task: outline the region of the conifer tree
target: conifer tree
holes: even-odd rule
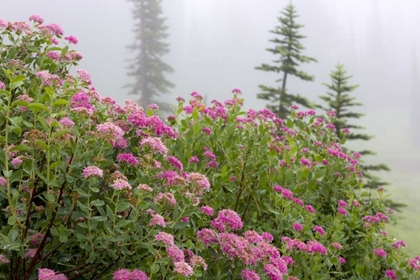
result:
[[[363,106],[363,104],[355,101],[357,99],[350,94],[358,88],[358,85],[348,85],[349,79],[353,77],[347,74],[347,72],[342,65],[338,64],[330,74],[331,80],[331,84],[323,83],[329,90],[326,95],[320,96],[321,99],[325,101],[327,105],[325,107],[318,104],[318,107],[327,111],[332,111],[335,115],[335,119],[333,123],[335,127],[335,131],[337,136],[341,141],[344,137],[348,140],[359,140],[366,141],[374,137],[363,133],[354,132],[364,128],[364,127],[350,123],[350,119],[358,119],[365,115],[353,111],[354,107]],[[372,189],[376,189],[382,186],[389,185],[389,183],[383,181],[378,177],[372,174],[371,171],[390,171],[390,168],[386,164],[368,165],[362,163],[360,164],[365,181],[365,187]],[[405,205],[388,200],[387,205],[397,210]],[[375,155],[374,152],[367,150],[357,152],[362,155]]]
[[[146,107],[152,103],[158,104],[161,110],[169,110],[169,104],[160,101],[156,98],[161,94],[168,93],[170,88],[174,87],[174,83],[169,82],[164,75],[173,71],[172,67],[162,60],[160,57],[169,52],[168,44],[163,41],[168,35],[166,32],[165,20],[162,16],[161,0],[127,0],[133,3],[134,7],[132,11],[133,17],[136,22],[133,30],[135,34],[135,42],[127,48],[136,54],[135,58],[131,59],[128,67],[128,75],[135,78],[134,83],[126,85],[130,89],[128,94],[140,95],[139,102],[141,106]]]
[[[290,111],[290,106],[295,103],[301,104],[306,107],[311,107],[309,101],[297,94],[292,94],[288,92],[287,87],[288,76],[293,76],[306,81],[313,81],[314,77],[302,71],[298,70],[298,66],[303,63],[316,62],[314,58],[302,55],[301,52],[305,48],[301,45],[300,40],[307,37],[300,34],[298,30],[304,26],[299,24],[295,20],[298,16],[293,5],[290,4],[283,10],[278,18],[280,25],[270,32],[277,36],[269,41],[275,43],[275,47],[266,49],[278,57],[271,65],[265,63],[255,69],[270,72],[274,72],[279,74],[279,78],[275,82],[281,82],[281,86],[273,87],[262,85],[259,86],[262,92],[257,95],[259,99],[269,100],[271,104],[266,106],[275,113],[278,117],[283,118],[287,117]]]

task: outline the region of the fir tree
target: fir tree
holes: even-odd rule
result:
[[[281,82],[280,87],[273,87],[262,85],[259,86],[262,92],[257,95],[259,99],[269,100],[272,103],[266,106],[275,113],[278,117],[283,118],[287,117],[290,111],[290,106],[295,103],[301,104],[306,107],[311,107],[309,101],[302,97],[296,94],[289,94],[287,88],[287,80],[290,75],[306,81],[313,81],[314,77],[302,71],[298,70],[298,66],[303,63],[316,62],[314,58],[302,55],[301,52],[304,48],[299,41],[307,36],[300,35],[298,30],[304,26],[297,23],[294,21],[298,17],[293,5],[288,5],[281,13],[282,15],[278,18],[280,25],[270,32],[277,36],[269,41],[275,44],[274,48],[267,48],[268,51],[279,57],[272,65],[266,64],[256,67],[256,69],[269,72],[274,72],[279,74],[279,79],[275,82]]]
[[[362,106],[364,104],[354,101],[357,99],[349,95],[358,88],[358,85],[348,85],[349,80],[353,76],[348,75],[342,64],[338,64],[330,74],[331,80],[331,84],[323,83],[329,90],[326,95],[319,97],[327,103],[325,107],[318,105],[318,107],[327,111],[332,111],[335,115],[334,123],[336,135],[340,139],[369,141],[373,136],[367,135],[368,134],[353,132],[364,128],[364,127],[350,123],[350,119],[358,119],[365,115],[353,111],[354,107]],[[383,181],[378,177],[372,174],[371,171],[390,171],[390,168],[386,164],[368,165],[361,163],[360,166],[365,180],[365,187],[372,189],[376,189],[382,186],[389,185],[389,183]],[[405,205],[388,200],[387,205],[397,210]],[[375,155],[374,152],[367,150],[357,152],[362,155]]]
[[[160,109],[165,111],[169,110],[169,104],[157,100],[158,96],[163,93],[168,93],[170,88],[175,86],[165,78],[165,73],[169,73],[173,71],[172,67],[165,63],[160,57],[169,52],[168,44],[162,41],[169,35],[166,32],[167,28],[165,25],[165,18],[161,17],[162,11],[161,4],[161,0],[127,0],[135,5],[132,12],[134,18],[136,22],[134,28],[135,42],[131,45],[127,47],[131,51],[136,52],[136,56],[132,59],[128,67],[128,75],[135,77],[135,82],[125,86],[130,88],[129,94],[140,95],[139,102],[141,106],[146,107],[150,104],[155,103],[159,105]]]

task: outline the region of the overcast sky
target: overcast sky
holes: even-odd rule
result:
[[[359,110],[367,114],[362,121],[368,132],[377,137],[362,147],[373,148],[380,155],[371,161],[387,162],[395,171],[413,176],[420,182],[420,154],[419,95],[416,91],[419,87],[418,76],[413,71],[419,63],[419,27],[420,0],[294,0],[299,15],[298,22],[306,25],[300,32],[309,37],[301,42],[306,48],[303,54],[316,58],[319,62],[305,65],[301,68],[316,77],[315,82],[299,82],[290,79],[289,90],[303,95],[314,101],[318,101],[317,96],[326,92],[322,82],[329,82],[329,73],[337,63],[343,63],[349,74],[355,76],[350,82],[361,85],[354,95],[366,105]],[[265,102],[255,99],[259,84],[275,85],[276,75],[254,70],[254,67],[262,63],[269,63],[275,58],[264,49],[272,46],[268,39],[273,38],[269,32],[277,23],[278,12],[290,1],[270,0],[164,0],[163,5],[169,33],[170,53],[164,58],[176,71],[167,78],[177,85],[171,95],[167,95],[167,100],[182,96],[187,97],[191,91],[198,91],[210,99],[227,100],[232,88],[240,88],[244,93],[247,108],[263,109]],[[131,4],[123,0],[64,0],[60,1],[46,0],[21,0],[7,1],[3,0],[0,9],[0,17],[10,21],[23,21],[33,14],[42,15],[47,23],[57,23],[62,26],[66,35],[75,35],[80,41],[76,47],[85,57],[79,67],[88,71],[91,75],[95,86],[103,96],[110,96],[122,103],[128,98],[138,98],[134,96],[128,96],[122,86],[129,82],[125,71],[126,62],[133,54],[128,53],[125,46],[133,42]]]

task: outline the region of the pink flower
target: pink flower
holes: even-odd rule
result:
[[[62,126],[70,128],[74,126],[74,122],[70,119],[66,117],[65,117],[63,118],[58,122],[62,125]]]
[[[180,248],[173,244],[166,248],[166,249],[168,257],[170,257],[173,263],[184,261],[185,258],[184,253]]]
[[[301,158],[300,161],[301,164],[306,166],[309,167],[311,166],[311,162],[307,159],[305,158]]]
[[[135,156],[131,153],[122,153],[117,156],[117,160],[121,163],[122,162],[124,162],[130,165],[137,165],[139,162]]]
[[[86,70],[80,69],[78,70],[77,71],[77,72],[79,75],[82,81],[86,83],[87,85],[91,85],[92,81],[91,82],[91,78],[89,74]]]
[[[149,103],[148,108],[154,110],[158,110],[159,108],[157,104],[150,104]]]
[[[359,207],[360,205],[360,203],[356,200],[355,199],[352,203],[354,206]]]
[[[202,213],[206,215],[211,216],[214,214],[213,208],[212,208],[208,206],[202,206],[200,209]]]
[[[385,277],[389,278],[395,280],[393,279],[398,279],[396,273],[392,270],[386,270],[385,275]]]
[[[320,243],[314,240],[315,241],[311,241],[307,242],[307,250],[309,253],[318,252],[322,254],[327,255],[327,249]]]
[[[268,278],[272,280],[282,280],[282,273],[272,264],[265,264],[264,267],[264,271]]]
[[[97,167],[95,166],[89,166],[83,169],[82,175],[86,178],[93,176],[96,176],[100,178],[103,176],[103,171]]]
[[[324,237],[325,233],[324,229],[320,226],[316,226],[318,225],[314,226],[313,230],[318,232],[322,237],[323,235]]]
[[[247,230],[244,234],[245,239],[252,243],[258,243],[263,241],[263,239],[256,231],[250,230],[248,232]]]
[[[149,223],[149,226],[158,225],[164,227],[166,227],[166,224],[164,220],[163,216],[162,216],[158,214],[152,214],[152,218]]]
[[[348,215],[347,214],[347,212],[345,208],[339,208],[337,211],[338,213],[344,216]]]
[[[183,166],[182,164],[179,160],[179,159],[173,156],[169,156],[168,155],[167,160],[169,163],[170,164],[174,167],[182,171],[183,170]]]
[[[293,110],[297,110],[300,108],[296,105],[292,105],[289,107]]]
[[[380,257],[385,258],[387,257],[387,255],[386,251],[382,250],[384,249],[378,248],[372,251],[374,252],[374,253]]]
[[[274,239],[271,233],[265,232],[261,234],[262,239],[269,243],[271,243],[273,240]]]
[[[313,214],[315,213],[315,208],[314,210],[313,206],[310,205],[306,205],[305,208],[306,210]]]
[[[198,163],[199,161],[199,160],[196,156],[192,156],[189,161],[191,163]]]
[[[12,164],[14,168],[16,168],[23,162],[21,158],[21,156],[17,156],[19,157],[16,157],[11,160],[11,164]]]
[[[145,192],[150,192],[154,190],[148,185],[146,184],[140,184],[137,188],[137,189],[147,191]]]
[[[68,278],[63,274],[54,274],[56,273],[52,270],[44,268],[40,268],[38,271],[38,280],[67,280]]]
[[[155,234],[155,239],[158,241],[160,241],[168,245],[173,245],[174,243],[174,239],[173,235],[163,232],[159,232],[156,236]]]
[[[9,264],[10,262],[10,261],[5,255],[1,254],[0,255],[0,264]]]
[[[294,225],[293,223],[293,229],[297,231],[302,231],[303,230],[303,226],[299,223],[295,223]]]
[[[173,194],[171,193],[160,193],[154,198],[154,202],[161,201],[163,201],[170,204],[170,205],[175,206],[176,202],[176,200]]]
[[[160,139],[161,138],[153,137],[148,137],[140,141],[140,145],[149,147],[154,151],[162,154],[165,155],[167,154],[168,150],[164,145]]]
[[[340,250],[343,248],[342,245],[336,242],[335,242],[330,245]]]
[[[212,133],[211,129],[210,129],[206,127],[202,129],[202,131],[209,135],[213,134]]]
[[[78,43],[78,39],[74,36],[71,35],[69,36],[64,37],[64,39],[70,42],[71,43],[72,43],[76,45]]]
[[[207,265],[203,258],[199,256],[195,255],[193,255],[190,260],[190,264],[193,268],[198,265],[200,265],[205,270],[207,269]]]
[[[35,256],[37,249],[29,249],[25,252],[24,257],[27,258],[33,258]]]
[[[5,28],[7,28],[9,24],[9,22],[2,19],[0,19],[0,27]]]
[[[52,51],[51,51],[47,53],[47,57],[53,60],[60,61],[61,57],[61,53]]]
[[[402,240],[400,240],[395,242],[391,245],[396,249],[403,247],[406,247],[406,243]]]
[[[201,191],[202,190],[209,191],[210,189],[210,184],[206,176],[202,174],[198,173],[191,173],[187,175],[187,179],[192,183],[199,188],[197,191],[199,194]]]
[[[194,274],[192,267],[187,263],[183,261],[182,262],[178,262],[174,263],[175,269],[174,267],[174,272],[180,274],[184,275],[185,276],[190,276]]]
[[[345,263],[346,265],[346,261],[343,257],[339,256],[341,257],[338,257],[339,262],[344,265]]]
[[[29,21],[31,21],[35,22],[39,24],[41,24],[45,21],[44,20],[41,16],[37,15],[33,15],[29,17]]]
[[[345,201],[341,200],[338,201],[338,206],[342,208],[347,208],[347,203]]]
[[[131,271],[127,269],[120,269],[116,271],[115,271],[113,275],[113,280],[149,280],[148,276],[142,271],[140,270],[135,270]]]
[[[106,138],[113,139],[117,139],[122,137],[124,133],[124,131],[118,126],[111,122],[107,122],[97,125],[96,129],[99,134]]]
[[[7,181],[4,177],[0,177],[0,186],[6,188],[7,186]]]
[[[255,271],[251,270],[242,270],[241,275],[243,279],[248,280],[260,280],[260,277],[259,276]]]
[[[132,188],[131,186],[126,180],[122,179],[117,179],[113,182],[112,187],[116,190],[125,190],[123,189],[131,190]]]
[[[217,218],[212,221],[211,224],[213,227],[217,228],[220,232],[224,232],[226,229],[226,225],[228,225],[230,229],[237,230],[241,229],[243,226],[243,224],[239,215],[234,211],[227,209],[225,210],[221,210],[218,214]]]
[[[5,90],[6,87],[4,83],[0,81],[0,90]]]
[[[217,236],[214,230],[206,228],[203,229],[197,232],[197,238],[206,245],[208,245],[212,243],[216,243],[218,241],[216,237]]]

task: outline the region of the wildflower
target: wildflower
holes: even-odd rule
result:
[[[336,115],[334,111],[329,110],[328,112],[327,110],[327,115],[328,115],[333,118],[336,118]]]
[[[132,271],[131,271],[127,269],[120,269],[116,271],[115,271],[113,275],[113,280],[149,280],[148,276],[142,271],[137,269]]]
[[[167,160],[169,163],[170,164],[174,167],[182,171],[183,170],[183,166],[182,164],[179,160],[179,159],[173,156],[169,156],[168,155]]]
[[[346,261],[343,257],[339,256],[338,259],[340,263],[344,265],[345,263],[346,265]]]
[[[158,214],[152,214],[152,218],[149,223],[149,226],[158,225],[164,227],[166,227],[166,224],[164,220],[163,216],[162,216]]]
[[[387,257],[387,255],[386,251],[382,250],[384,249],[378,248],[372,251],[374,252],[374,253],[380,257],[385,258]]]
[[[191,173],[187,175],[187,179],[192,183],[197,186],[200,190],[203,189],[208,192],[210,188],[210,184],[206,176],[202,174],[198,173]],[[198,191],[199,193],[201,192],[199,191]]]
[[[347,215],[347,212],[345,208],[338,208],[337,212],[342,215],[345,216]]]
[[[359,207],[360,205],[360,203],[356,200],[355,199],[352,203],[354,206]]]
[[[322,237],[323,235],[324,237],[325,233],[324,229],[320,226],[316,226],[318,225],[314,226],[313,230],[318,232]]]
[[[331,123],[328,123],[326,126],[327,128],[331,130],[335,130],[335,126]]]
[[[206,166],[208,168],[212,168],[216,169],[218,167],[218,163],[215,161],[211,161],[207,163]]]
[[[187,263],[183,261],[182,262],[178,262],[174,263],[175,269],[174,267],[174,272],[180,274],[184,275],[185,276],[190,276],[193,274],[193,270],[191,266]]]
[[[16,168],[23,162],[21,158],[21,156],[17,156],[19,157],[16,157],[11,160],[11,164],[12,164],[14,168]]]
[[[295,223],[294,225],[293,223],[293,229],[297,231],[302,231],[303,230],[303,226],[299,223]]]
[[[305,208],[306,210],[313,214],[315,213],[315,208],[314,210],[313,206],[310,205],[306,205]]]
[[[86,70],[80,69],[78,71],[77,69],[77,74],[78,72],[79,76],[83,82],[89,85],[91,85],[92,81],[91,82],[91,78],[89,74]]]
[[[265,264],[264,267],[264,271],[266,275],[267,275],[269,279],[274,280],[282,280],[282,273],[272,264]]]
[[[137,188],[137,189],[147,191],[145,192],[150,192],[154,190],[149,186],[146,184],[140,184]]]
[[[296,105],[291,105],[290,108],[294,110],[298,110],[300,108]]]
[[[198,158],[199,157],[193,156],[190,158],[190,163],[196,163],[200,161]]]
[[[420,270],[420,256],[417,256],[412,259],[409,259],[409,265],[415,270]],[[1,259],[0,261],[1,263]]]
[[[202,131],[209,135],[213,134],[212,133],[211,129],[210,129],[206,127],[202,129]]]
[[[205,270],[207,269],[207,265],[205,261],[202,257],[195,255],[193,255],[190,259],[190,263],[192,267],[196,267],[194,266],[199,265]]]
[[[218,241],[216,237],[216,233],[211,229],[205,228],[197,232],[197,238],[206,245],[208,245],[212,243],[216,243]]]
[[[122,153],[117,156],[117,160],[121,163],[122,162],[124,162],[130,165],[137,165],[139,162],[135,156],[131,153]]]
[[[236,88],[235,87],[232,91],[232,93],[239,94],[241,94],[242,93],[240,89]]]
[[[330,245],[340,250],[343,248],[342,245],[336,242],[335,242]]]
[[[113,182],[112,187],[116,190],[121,190],[126,189],[131,190],[132,188],[131,186],[126,180],[122,179],[117,179]]]
[[[47,57],[53,60],[60,61],[61,57],[61,53],[52,51],[51,51],[47,53]]]
[[[343,128],[342,131],[344,134],[350,134],[350,130],[347,128]]]
[[[386,270],[385,275],[385,277],[392,279],[398,279],[396,273],[392,270]]]
[[[72,43],[76,45],[78,43],[78,39],[74,36],[71,35],[69,36],[64,37],[64,39],[70,42],[71,43]]]
[[[235,229],[240,230],[243,226],[243,224],[239,215],[234,211],[227,209],[225,210],[221,210],[218,214],[217,218],[212,221],[211,224],[213,227],[217,228],[220,232],[224,232],[226,229],[226,225],[228,225],[230,229]]]
[[[161,138],[153,137],[148,137],[140,141],[140,145],[149,147],[154,151],[162,154],[165,155],[167,154],[168,150],[164,145],[160,139]]]
[[[41,24],[45,21],[44,20],[41,16],[34,14],[36,15],[33,15],[29,17],[29,21],[31,21],[35,22],[39,24]]]
[[[173,194],[171,193],[159,193],[154,199],[155,203],[157,201],[163,201],[168,203],[173,206],[175,206],[176,202],[176,200]]]
[[[215,160],[216,158],[216,157],[211,151],[207,150],[203,153],[203,156],[208,157],[212,160]]]
[[[97,125],[96,129],[99,134],[106,138],[113,139],[117,139],[122,137],[124,133],[124,131],[118,126],[111,122],[107,122]]]
[[[320,243],[314,240],[315,241],[309,241],[307,244],[307,250],[309,253],[318,252],[322,254],[327,255],[327,249]]]
[[[1,254],[0,255],[0,264],[9,264],[10,262],[10,261],[5,255]]]
[[[4,90],[6,87],[4,83],[0,81],[0,90]]]
[[[213,216],[214,213],[213,208],[212,208],[208,206],[202,206],[200,209],[202,213],[209,216]]]
[[[149,103],[148,108],[154,110],[158,110],[159,108],[157,104],[150,104]]]
[[[305,158],[301,158],[300,161],[301,164],[306,166],[309,167],[311,166],[311,162],[307,159]]]
[[[341,200],[338,201],[338,206],[342,208],[347,208],[347,203],[345,201]]]
[[[185,102],[185,99],[182,97],[178,96],[176,99],[177,102]]]
[[[273,240],[274,239],[271,233],[265,232],[261,234],[262,239],[269,243],[271,243]]]
[[[93,176],[96,176],[100,178],[103,176],[103,171],[97,167],[95,166],[89,166],[83,169],[82,175],[86,178]]]
[[[7,181],[4,177],[0,177],[0,186],[6,188],[7,186]]]
[[[244,234],[245,239],[252,243],[258,243],[263,241],[263,239],[256,231],[250,230],[248,232],[247,230]]]
[[[70,128],[74,126],[74,122],[70,119],[67,117],[63,117],[65,118],[62,118],[59,122],[62,126]]]
[[[251,270],[242,270],[241,275],[243,279],[248,280],[260,280],[260,277],[259,276],[255,271]]]
[[[24,257],[27,258],[33,258],[35,256],[37,249],[29,249],[25,252]]]
[[[180,248],[173,244],[166,248],[166,249],[168,257],[172,258],[171,259],[174,263],[184,261],[185,258],[184,253]]]
[[[399,240],[397,241],[393,243],[392,242],[392,247],[394,247],[396,249],[407,246],[407,244],[403,241],[405,240]]]

